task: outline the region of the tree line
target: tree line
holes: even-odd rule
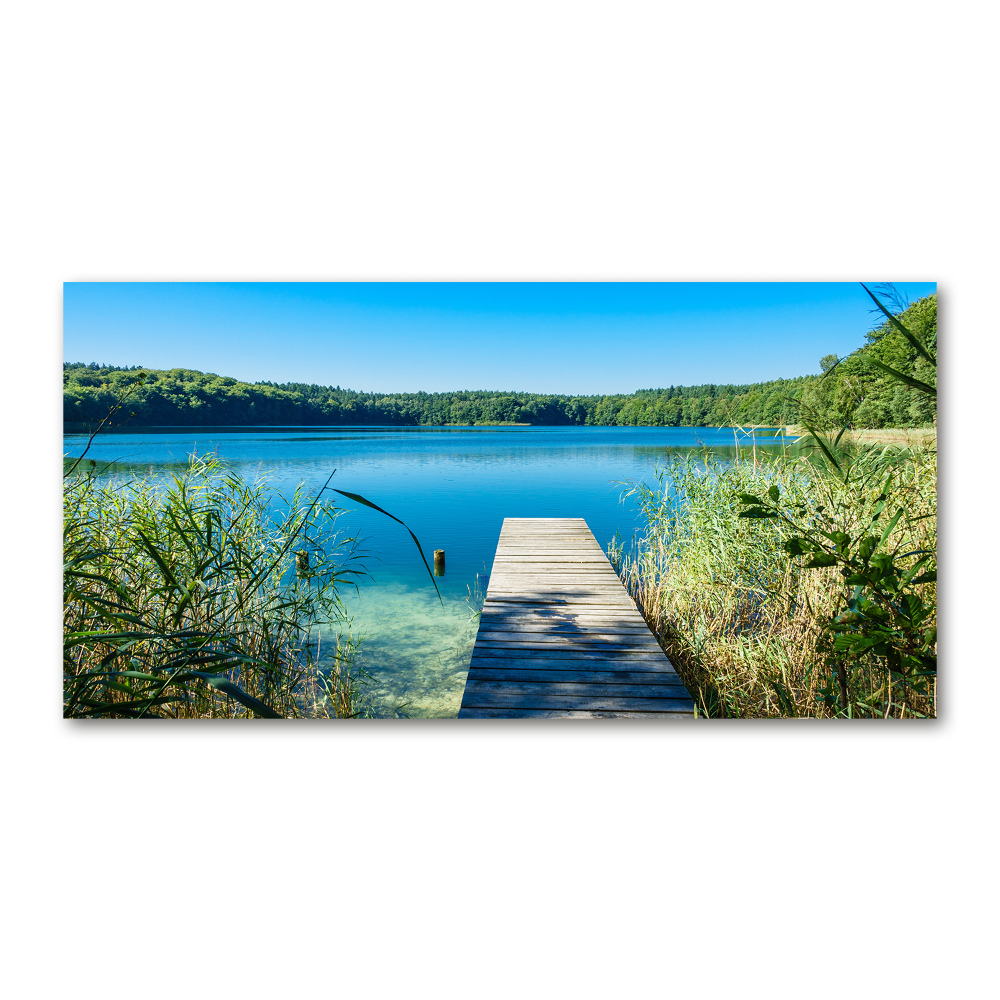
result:
[[[178,368],[167,371],[82,362],[64,363],[64,419],[69,426],[93,426],[101,421],[129,387],[134,387],[116,424],[128,419],[132,426],[365,425],[527,424],[581,426],[781,426],[798,422],[804,417],[825,427],[851,421],[858,427],[925,426],[935,419],[934,405],[865,363],[866,355],[923,380],[934,377],[927,364],[888,322],[868,334],[866,344],[843,361],[832,354],[820,362],[825,374],[740,385],[705,385],[642,389],[630,394],[564,395],[472,390],[447,392],[371,393],[306,383],[243,382],[231,377]],[[902,311],[900,317],[927,345],[936,345],[936,294]]]
[[[937,419],[936,399],[912,390],[877,365],[884,365],[904,375],[936,386],[936,367],[924,358],[893,325],[885,321],[866,334],[866,344],[844,359],[832,354],[821,359],[822,376],[809,379],[799,402],[800,419],[808,420],[821,431],[849,424],[861,428],[908,427],[930,426]],[[894,310],[898,319],[933,357],[937,357],[937,301],[935,293],[906,307]]]

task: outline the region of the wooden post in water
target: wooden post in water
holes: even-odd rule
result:
[[[434,574],[437,576],[443,576],[445,573],[445,552],[443,549],[434,550]]]

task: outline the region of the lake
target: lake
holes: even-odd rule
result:
[[[405,522],[415,532],[430,562],[433,549],[446,550],[446,574],[438,579],[444,606],[439,602],[416,549],[402,525],[340,497],[347,511],[337,526],[364,539],[362,561],[372,577],[343,593],[355,634],[362,637],[360,662],[374,677],[370,695],[379,714],[453,718],[459,707],[477,626],[476,619],[504,517],[583,517],[605,550],[617,532],[627,546],[641,526],[634,501],[621,501],[624,481],[653,481],[654,470],[670,452],[705,448],[732,455],[735,442],[731,428],[531,427],[170,428],[106,433],[94,440],[87,457],[125,472],[157,476],[176,468],[192,453],[216,453],[227,466],[250,479],[262,476],[285,493],[302,483],[317,491],[335,468],[332,486],[367,498]],[[794,439],[775,437],[775,429],[758,429],[757,446],[772,447]],[[78,456],[86,442],[86,434],[66,434],[65,453]]]

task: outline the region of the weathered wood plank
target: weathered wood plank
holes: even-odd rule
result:
[[[525,605],[525,599],[517,599],[517,594],[512,593],[492,593],[485,599],[484,610],[503,610],[510,609],[523,610]],[[528,603],[542,606],[542,610],[549,612],[563,612],[567,609],[551,603],[544,597],[533,597]],[[638,609],[627,593],[625,595],[631,602],[631,606],[634,612],[638,614]]]
[[[485,603],[481,613],[484,616],[534,618],[540,620],[559,620],[574,621],[588,619],[613,619],[644,622],[644,620],[636,608],[612,608],[590,607],[576,608],[556,607],[544,604],[537,606],[527,606],[520,602],[502,602],[498,600],[492,600]]]
[[[500,621],[490,618],[479,622],[479,634],[484,635],[488,632],[512,633],[517,632],[537,632],[549,635],[595,635],[599,634],[649,636],[649,630],[643,625],[623,625],[606,622],[595,622],[577,625],[566,622]]]
[[[535,585],[520,591],[516,590],[510,585],[497,585],[493,592],[496,600],[506,603],[559,603],[557,599],[561,597],[581,599],[589,598],[591,603],[603,602],[610,606],[623,606],[635,607],[634,602],[623,589],[621,598],[614,597],[613,591],[592,594],[587,587],[571,588],[567,587]]]
[[[693,706],[690,696],[678,697],[630,697],[626,698],[571,695],[566,696],[534,694],[528,695],[507,694],[494,692],[480,693],[466,691],[461,706],[471,708],[485,707],[560,710],[652,711],[660,709],[667,711],[692,710]]]
[[[600,594],[591,596],[583,594],[568,594],[564,592],[554,592],[550,594],[538,593],[522,599],[513,594],[502,594],[503,600],[512,606],[524,608],[551,607],[573,610],[598,610],[622,613],[628,611],[637,611],[635,605],[615,598],[611,595]]]
[[[582,588],[622,586],[614,574],[607,570],[597,570],[581,569],[568,571],[552,569],[547,571],[533,571],[511,572],[503,570],[494,572],[490,578],[490,587],[495,594],[511,588],[516,591],[519,587],[531,591],[537,587],[556,588],[561,585],[571,588]]]
[[[579,572],[575,573],[519,574],[497,573],[491,576],[489,585],[492,593],[499,596],[508,593],[521,593],[532,594],[538,592],[546,593],[560,590],[588,592],[601,587],[601,592],[610,591],[616,586],[621,587],[620,582],[603,572]]]
[[[645,649],[633,647],[621,647],[612,651],[607,649],[577,649],[555,644],[535,647],[523,644],[513,645],[497,644],[487,645],[475,645],[471,658],[474,663],[478,659],[495,659],[500,658],[534,660],[552,659],[557,660],[598,660],[610,663],[617,662],[643,662],[650,661],[664,664],[672,669],[672,665],[661,649]]]
[[[539,631],[561,633],[596,631],[646,634],[649,630],[642,621],[637,622],[626,620],[618,616],[605,616],[583,617],[573,620],[567,620],[561,617],[511,616],[488,615],[481,617],[480,628],[486,631]]]
[[[603,579],[620,584],[620,581],[610,568],[581,563],[576,565],[546,565],[495,566],[490,576],[490,582],[508,580],[515,580],[520,583],[529,584],[534,580],[549,581],[553,579],[596,581]]]
[[[555,698],[567,698],[603,699],[608,698],[635,699],[664,698],[674,700],[687,698],[687,690],[680,690],[674,685],[655,685],[614,681],[587,682],[571,681],[518,681],[470,678],[466,686],[466,694],[470,696],[470,704],[476,700],[487,699],[494,704],[498,697],[515,697],[519,698],[542,697],[548,700]]]
[[[637,621],[619,612],[628,612],[628,608],[612,609],[603,609],[601,614],[583,614],[569,618],[562,616],[533,615],[525,613],[519,613],[499,615],[494,613],[481,615],[481,627],[485,629],[506,625],[517,627],[524,625],[535,624],[549,630],[568,630],[588,628],[616,630],[620,628],[634,630],[646,624],[641,618]]]
[[[535,594],[532,600],[516,600],[514,594],[501,594],[496,599],[486,601],[480,615],[497,617],[510,616],[533,617],[540,620],[579,620],[585,618],[615,618],[622,620],[645,622],[634,604],[613,603],[571,604],[555,604],[547,594]],[[596,595],[599,600],[608,595]]]
[[[483,645],[474,647],[473,657],[503,657],[535,659],[547,658],[588,659],[605,661],[648,660],[669,663],[662,650],[652,651],[630,649],[626,650],[619,649],[613,653],[607,650],[600,651],[572,649],[556,646],[545,648],[534,648],[522,645],[516,647],[498,644],[494,647]]]
[[[614,683],[645,683],[650,685],[676,687],[678,691],[684,691],[684,686],[675,672],[669,669],[647,669],[645,664],[600,663],[569,661],[537,661],[500,658],[494,660],[475,661],[471,664],[468,680],[519,681],[593,683],[604,680]]]
[[[458,718],[478,719],[483,718],[516,719],[524,718],[537,719],[581,719],[608,718],[694,720],[693,712],[688,710],[653,712],[613,711],[538,710],[498,708],[463,708],[458,712]]]
[[[686,696],[687,690],[679,677],[671,671],[617,670],[555,670],[550,667],[526,670],[520,667],[492,670],[487,667],[474,666],[470,671],[467,683],[487,681],[502,681],[507,684],[546,684],[550,681],[561,684],[637,684],[647,687],[651,686],[675,689]]]
[[[505,558],[512,559],[538,557],[547,555],[557,559],[562,558],[586,557],[596,559],[602,557],[607,561],[607,556],[600,547],[560,541],[556,542],[548,542],[537,540],[526,540],[514,546],[502,546],[497,549],[494,558]]]
[[[509,539],[498,544],[496,551],[498,555],[508,553],[515,555],[529,555],[536,554],[539,547],[543,547],[557,554],[566,553],[570,554],[585,553],[597,555],[607,558],[603,549],[594,541],[584,541],[564,540],[548,536],[544,538],[522,539]]]
[[[659,651],[659,646],[651,635],[627,635],[619,633],[585,632],[560,633],[548,632],[480,632],[479,640],[485,644],[507,643],[516,645],[555,644],[561,645],[582,643],[589,645],[598,644],[598,648],[609,648],[626,647],[630,649],[646,648]]]
[[[543,558],[533,558],[527,555],[521,556],[513,556],[495,557],[493,571],[497,571],[498,567],[506,567],[508,571],[519,572],[534,568],[536,571],[551,566],[556,569],[564,571],[571,571],[575,568],[590,568],[607,572],[613,572],[612,566],[605,559],[603,563],[588,553],[575,554],[549,555]]]
[[[595,616],[642,617],[635,604],[616,604],[602,603],[570,606],[563,604],[555,604],[544,595],[537,596],[530,600],[517,600],[513,594],[495,595],[485,602],[482,613],[499,614],[524,614],[558,616],[573,616],[586,615]]]
[[[599,564],[603,558],[604,564],[611,565],[599,548],[582,547],[574,548],[561,548],[553,546],[541,546],[536,543],[522,548],[498,549],[494,557],[494,563],[506,561],[517,562],[545,562],[549,561],[558,562],[582,560],[592,561]]]
[[[490,575],[505,573],[510,575],[560,573],[565,575],[584,572],[609,574],[614,575],[614,571],[607,562],[602,562],[587,556],[556,558],[550,555],[542,558],[520,557],[495,558]]]
[[[552,588],[562,585],[572,588],[583,587],[620,585],[620,581],[609,570],[575,569],[560,568],[543,571],[533,571],[524,569],[514,572],[507,570],[496,570],[490,576],[489,584],[491,591],[495,593],[522,588],[529,591],[537,587]]]
[[[548,597],[552,595],[583,596],[592,595],[596,597],[613,596],[615,592],[613,582],[602,579],[589,583],[578,577],[568,580],[557,579],[549,581],[537,579],[531,580],[502,579],[497,581],[493,591],[497,598],[505,598],[519,594],[529,597]]]
[[[512,645],[516,646],[554,643],[559,645],[574,644],[594,645],[607,650],[619,647],[637,648],[644,644],[655,650],[660,650],[659,646],[651,635],[646,636],[609,633],[594,633],[588,634],[584,632],[556,633],[542,631],[518,633],[490,632],[478,636],[477,643],[485,647],[501,645]]]
[[[596,562],[602,559],[607,560],[602,551],[597,547],[564,547],[535,543],[515,548],[498,548],[493,561],[505,560],[540,561],[547,558],[556,561],[575,559],[588,559]]]
[[[576,629],[591,629],[617,631],[642,631],[646,629],[645,622],[628,619],[624,616],[606,615],[581,616],[570,619],[564,616],[542,616],[526,614],[498,615],[500,614],[481,614],[480,627],[495,630],[510,628],[515,630],[520,629],[555,631],[570,631]]]
[[[548,567],[544,569],[526,567],[514,568],[501,567],[494,569],[489,578],[490,590],[494,593],[502,589],[504,584],[519,586],[530,587],[536,582],[544,584],[558,582],[573,584],[578,580],[582,584],[604,580],[610,583],[621,583],[611,569],[563,566],[561,567]]]

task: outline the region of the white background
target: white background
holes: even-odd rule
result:
[[[3,296],[7,401],[4,509],[4,943],[10,996],[171,997],[314,995],[476,997],[541,996],[985,996],[995,939],[995,509],[996,286],[995,7],[920,3],[289,3],[35,3],[7,7],[0,30],[3,107]],[[674,726],[399,723],[351,725],[77,724],[59,719],[59,502],[61,281],[116,279],[938,280],[942,313],[942,718],[927,724],[708,723]]]

